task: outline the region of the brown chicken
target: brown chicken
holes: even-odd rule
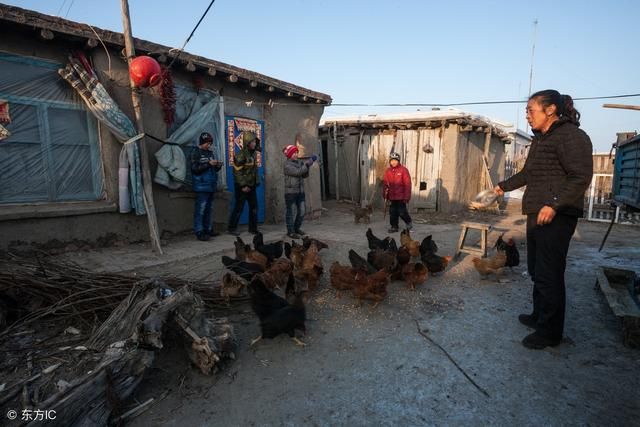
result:
[[[236,241],[234,242],[236,258],[240,260],[260,265],[265,269],[267,268],[268,264],[268,258],[263,254],[253,249],[252,249],[250,245],[246,244],[238,237]]]
[[[229,302],[231,297],[236,297],[242,295],[243,291],[247,285],[246,281],[242,279],[236,275],[232,273],[225,273],[222,278],[220,290],[220,295],[224,298]]]
[[[403,277],[402,271],[405,265],[407,265],[411,260],[411,256],[408,249],[402,245],[396,254],[396,258],[397,264],[395,268],[391,277],[391,280],[401,280]]]
[[[371,275],[367,276],[366,280],[357,282],[353,289],[353,294],[359,301],[361,305],[364,299],[374,302],[373,308],[377,307],[384,299],[387,295],[387,287],[389,283],[390,274],[386,270],[382,269],[381,270]]]
[[[354,268],[349,266],[342,266],[337,261],[332,264],[330,271],[330,281],[331,285],[336,291],[336,298],[340,298],[340,292],[346,290],[352,290],[358,283],[358,281],[365,282],[367,277],[367,272],[363,269]]]
[[[410,230],[404,229],[401,233],[400,237],[400,241],[401,245],[407,248],[412,257],[416,257],[420,256],[420,242],[411,239]]]
[[[478,258],[476,257],[472,259],[474,266],[483,278],[487,277],[490,274],[499,274],[503,268],[506,264],[506,254],[502,251],[498,251],[493,257],[489,258]]]
[[[302,261],[304,258],[305,251],[306,252],[302,246],[294,242],[291,246],[291,250],[289,254],[289,258],[293,264],[293,268],[302,268]]]
[[[306,251],[313,243],[317,246],[318,251],[328,248],[327,244],[319,240],[305,236],[302,238],[303,242],[303,246]]]
[[[424,283],[427,278],[428,274],[428,269],[423,263],[418,262],[416,263],[410,263],[404,266],[402,270],[402,274],[403,278],[406,282],[410,289],[415,290],[417,285]]]
[[[297,279],[306,280],[308,284],[309,290],[314,290],[317,286],[319,282],[319,279],[323,272],[323,267],[321,259],[319,255],[319,247],[313,242],[303,254],[302,261],[300,267],[294,270],[294,274]],[[293,249],[292,251],[292,257],[293,255]]]
[[[265,286],[271,290],[283,288],[287,285],[287,281],[293,270],[293,264],[289,259],[279,258],[274,260],[270,267],[261,275]]]

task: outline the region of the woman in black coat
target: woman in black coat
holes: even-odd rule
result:
[[[498,196],[526,185],[522,208],[527,217],[527,257],[528,271],[534,283],[533,294],[533,310],[531,314],[521,314],[518,319],[523,324],[536,330],[522,341],[526,348],[539,349],[560,344],[563,336],[565,309],[565,286],[564,275],[569,244],[576,227],[578,218],[583,216],[583,198],[592,178],[593,170],[591,141],[587,134],[579,128],[580,113],[574,108],[572,98],[551,89],[534,93],[529,99],[526,110],[528,122],[533,130],[534,136],[525,165],[521,171],[512,177],[498,184],[494,190]]]

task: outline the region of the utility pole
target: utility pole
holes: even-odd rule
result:
[[[537,30],[537,26],[538,22],[537,18],[536,18],[533,23],[534,28],[533,35],[532,47],[531,56],[530,70],[529,79],[529,84],[528,97],[532,96],[531,95],[532,88],[533,72],[534,65],[535,49]],[[529,125],[527,121],[527,134],[529,130]]]
[[[534,28],[533,35],[532,49],[531,56],[530,70],[529,81],[529,87],[528,96],[532,95],[531,94],[532,88],[533,70],[534,66],[535,48],[537,31],[537,26],[538,22],[537,18],[536,18],[533,23]]]
[[[144,136],[139,142],[143,184],[143,197],[147,215],[151,244],[154,251],[162,256],[163,253],[161,246],[154,201],[152,184],[148,154]],[[121,4],[126,57],[129,64],[135,56],[135,51],[132,34],[129,10],[128,0],[121,0]],[[144,132],[144,125],[142,113],[142,96],[139,89],[135,87],[134,81],[130,78],[130,82],[133,106],[137,130],[139,134]]]

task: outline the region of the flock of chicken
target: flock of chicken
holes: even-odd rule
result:
[[[242,294],[245,289],[250,299],[252,309],[260,320],[261,336],[252,341],[252,345],[263,338],[271,338],[286,333],[299,345],[305,345],[295,335],[296,330],[305,333],[306,305],[309,293],[317,288],[324,270],[320,254],[328,245],[316,239],[304,237],[302,243],[281,241],[265,244],[261,232],[253,237],[253,247],[237,236],[235,243],[235,258],[222,255],[222,262],[229,271],[222,277],[221,296],[228,298]],[[438,247],[430,235],[420,242],[412,239],[409,230],[401,232],[400,247],[392,237],[378,239],[369,228],[366,233],[369,251],[365,259],[350,249],[349,254],[350,266],[334,262],[330,269],[330,282],[338,298],[341,292],[350,291],[356,299],[373,301],[375,308],[387,295],[387,287],[392,280],[404,280],[410,289],[414,289],[425,281],[429,273],[436,274],[445,270],[452,257],[437,255]],[[276,291],[284,288],[284,296],[277,295]]]
[[[321,275],[325,272],[319,252],[329,246],[322,241],[304,236],[302,243],[281,241],[265,244],[261,233],[257,233],[253,240],[253,247],[237,236],[235,244],[235,259],[222,255],[222,262],[229,271],[222,277],[221,294],[227,298],[239,295],[246,289],[250,299],[252,309],[260,321],[261,335],[252,341],[252,345],[263,338],[272,338],[286,333],[299,345],[306,345],[295,336],[296,330],[305,333],[307,294],[318,287]],[[391,281],[405,281],[409,289],[415,290],[417,286],[425,282],[428,276],[443,272],[453,257],[437,255],[438,247],[430,234],[421,241],[413,240],[409,230],[402,230],[399,247],[392,237],[381,239],[375,236],[370,228],[366,232],[369,251],[365,259],[352,249],[348,256],[351,265],[343,265],[335,261],[330,268],[330,284],[336,291],[336,297],[340,297],[341,292],[350,291],[360,304],[365,300],[372,301],[374,308],[387,297],[387,288]],[[505,242],[500,235],[496,245],[496,254],[490,258],[473,258],[473,264],[482,277],[505,268],[519,265],[519,253],[512,238]],[[275,292],[284,288],[284,298]]]

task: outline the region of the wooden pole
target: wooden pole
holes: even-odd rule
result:
[[[483,164],[484,170],[486,174],[486,183],[490,189],[494,188],[491,176],[490,177],[489,162],[489,156],[490,146],[492,135],[492,130],[489,126],[487,130],[486,130],[484,147],[483,152]]]
[[[337,122],[333,122],[333,140],[334,144],[335,164],[335,175],[336,197],[336,201],[340,201],[339,190],[339,159],[338,154],[337,131]]]
[[[633,105],[615,104],[603,104],[603,107],[606,108],[624,109],[633,110],[639,110],[640,112],[640,106]]]
[[[148,221],[150,237],[153,250],[162,256],[163,252],[161,246],[154,201],[148,153],[144,136],[139,142],[142,172],[144,201]],[[129,10],[128,0],[121,0],[124,39],[125,43],[125,51],[129,64],[135,55],[135,51],[132,34]],[[138,133],[144,133],[144,125],[142,111],[142,97],[138,88],[136,88],[132,78],[130,82],[132,97],[132,101]]]

